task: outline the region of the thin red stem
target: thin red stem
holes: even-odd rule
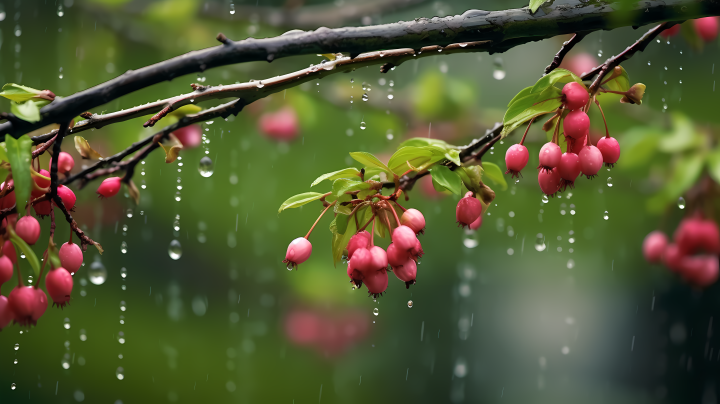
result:
[[[522,145],[523,145],[524,141],[525,140],[530,128],[530,127],[534,121],[537,117],[533,117],[530,121],[519,144]]]
[[[35,289],[39,288],[40,282],[42,278],[44,271],[44,269],[46,265],[49,258],[47,250],[46,250],[43,255],[43,264],[41,268],[41,270],[38,277],[37,283],[34,285]]]
[[[391,210],[396,220],[398,226],[401,226],[400,221],[396,212],[394,208],[392,208],[392,206],[388,204],[389,211],[390,210]]]
[[[373,214],[372,221],[372,225],[371,236],[370,245],[373,246],[374,246],[374,238],[375,220],[375,214]]]
[[[407,211],[407,209],[402,206],[398,203],[396,202],[398,201],[393,201],[395,204],[403,210],[403,212]]]
[[[609,131],[604,113],[602,109],[598,100],[594,97],[592,98],[599,109],[601,113],[606,130],[606,138],[609,138]]]
[[[304,238],[309,239],[309,237],[312,232],[319,221],[327,211],[328,209],[334,205],[338,201],[334,201],[326,207],[325,208],[313,225],[307,234]]]

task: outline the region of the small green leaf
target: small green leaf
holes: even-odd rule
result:
[[[40,121],[40,110],[34,101],[26,101],[22,103],[11,102],[11,112],[18,118],[32,123]]]
[[[695,128],[690,118],[685,115],[678,113],[672,114],[672,131],[670,135],[662,138],[659,144],[659,149],[664,152],[671,153],[686,151],[702,145],[704,141],[702,136],[696,132]]]
[[[279,213],[286,209],[292,208],[296,208],[300,206],[304,205],[313,201],[321,199],[325,194],[313,192],[308,192],[293,196],[286,200],[280,207],[277,213]]]
[[[433,184],[439,192],[447,190],[457,195],[460,195],[462,182],[460,176],[454,171],[443,165],[437,165],[430,170],[432,176]],[[438,190],[437,185],[442,188]]]
[[[353,205],[342,205],[343,202],[348,202],[352,199],[351,195],[345,194],[337,198],[333,195],[329,195],[326,200],[329,202],[335,201],[336,203],[334,207],[334,213],[338,214],[342,214],[349,215],[354,207]]]
[[[0,96],[4,97],[18,103],[22,103],[34,97],[42,91],[17,84],[13,83],[8,83],[3,86]]]
[[[552,85],[540,94],[536,96],[532,95],[523,98],[519,100],[509,108],[504,117],[504,126],[501,136],[505,137],[515,129],[521,126],[533,118],[550,113],[557,109],[562,104],[559,98],[561,91]]]
[[[365,152],[353,152],[349,153],[352,158],[362,164],[366,167],[373,168],[378,168],[387,173],[391,175],[393,174],[391,170],[383,163],[373,155],[369,153]]]
[[[351,168],[347,168],[333,172],[324,174],[317,178],[311,185],[311,187],[316,185],[321,182],[325,180],[334,180],[342,178],[352,178],[359,177],[360,171],[353,167],[349,167]]]
[[[411,166],[416,168],[425,164],[432,158],[433,154],[432,152],[423,148],[410,146],[406,146],[399,149],[392,155],[388,163],[388,167],[397,175],[401,175],[409,170]]]
[[[342,178],[333,181],[332,195],[336,198],[339,198],[344,195],[348,192],[359,190],[364,190],[371,187],[370,183],[353,180]]]
[[[506,190],[508,186],[502,171],[500,167],[494,163],[486,162],[482,163],[484,170],[484,176],[489,179],[495,184],[500,186],[501,190]]]
[[[33,142],[28,135],[22,135],[19,139],[15,139],[10,136],[6,136],[6,140],[7,156],[11,165],[16,198],[17,211],[20,218],[25,214],[25,206],[29,198],[32,187],[30,167],[31,157],[31,149]]]
[[[529,7],[532,13],[535,13],[540,6],[548,0],[530,0]]]
[[[34,252],[23,239],[22,239],[9,227],[8,227],[10,234],[10,239],[13,244],[24,254],[27,260],[30,264],[34,272],[36,279],[39,275],[40,269],[40,264],[38,259]],[[18,213],[20,210],[18,208]]]
[[[547,89],[555,84],[561,84],[573,81],[585,86],[581,79],[573,73],[565,69],[557,68],[550,73],[540,78],[532,88],[530,94],[536,94],[543,93]]]
[[[443,140],[431,138],[412,138],[405,141],[400,144],[400,147],[408,147],[410,146],[414,147],[435,146],[447,149],[454,149],[454,147]]]
[[[620,66],[618,67],[623,71],[620,75],[616,77],[604,84],[609,90],[616,91],[625,92],[630,89],[630,83],[629,76],[625,69]]]
[[[335,219],[336,224],[338,233],[343,234],[345,233],[348,225],[348,221],[349,215],[339,214]]]
[[[0,145],[0,162],[2,161],[9,162],[6,151],[6,146],[5,142],[1,142]]]
[[[693,186],[700,176],[704,163],[704,157],[698,154],[692,154],[679,159],[672,169],[669,177],[662,190],[648,201],[648,209],[654,212],[660,212],[668,205],[674,203],[682,195]]]

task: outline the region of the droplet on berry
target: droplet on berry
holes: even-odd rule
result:
[[[310,257],[312,250],[312,245],[308,240],[303,237],[299,237],[292,241],[288,247],[285,260],[283,262],[296,268],[300,264],[306,261]]]

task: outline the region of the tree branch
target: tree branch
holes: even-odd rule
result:
[[[502,52],[518,45],[562,34],[603,29],[607,30],[629,25],[638,26],[656,22],[720,15],[720,2],[713,0],[648,0],[636,4],[629,8],[579,2],[542,8],[533,15],[527,8],[499,11],[468,10],[461,15],[442,18],[422,18],[411,21],[364,27],[330,29],[322,27],[314,31],[261,39],[251,38],[236,42],[228,40],[222,45],[190,53],[133,71],[129,71],[107,82],[49,104],[41,109],[42,119],[36,123],[11,121],[0,124],[0,138],[7,134],[16,137],[49,124],[69,120],[80,114],[130,93],[163,81],[225,65],[255,61],[269,61],[289,56],[345,52],[355,55],[379,49],[407,48],[418,49],[430,43],[442,46],[457,43],[493,40],[489,53]]]
[[[546,75],[553,71],[554,69],[558,68],[569,51],[587,35],[587,33],[575,33],[571,39],[563,43],[563,45],[559,51],[555,56],[551,64],[546,67],[544,74]]]

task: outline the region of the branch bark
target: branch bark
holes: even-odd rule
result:
[[[469,10],[461,15],[442,18],[422,18],[411,21],[364,27],[330,29],[322,27],[314,31],[261,39],[249,38],[238,42],[226,41],[223,45],[189,53],[124,74],[105,83],[54,102],[41,109],[42,119],[35,123],[9,120],[0,125],[0,136],[10,135],[16,137],[49,124],[65,121],[127,94],[163,81],[225,65],[254,61],[270,61],[287,56],[345,52],[355,55],[380,49],[409,48],[418,49],[429,44],[444,46],[455,43],[491,40],[490,53],[503,52],[518,45],[559,35],[586,31],[607,30],[625,26],[638,26],[657,22],[720,15],[720,2],[713,0],[647,0],[631,6],[577,2],[542,8],[532,15],[527,8],[498,11]]]

